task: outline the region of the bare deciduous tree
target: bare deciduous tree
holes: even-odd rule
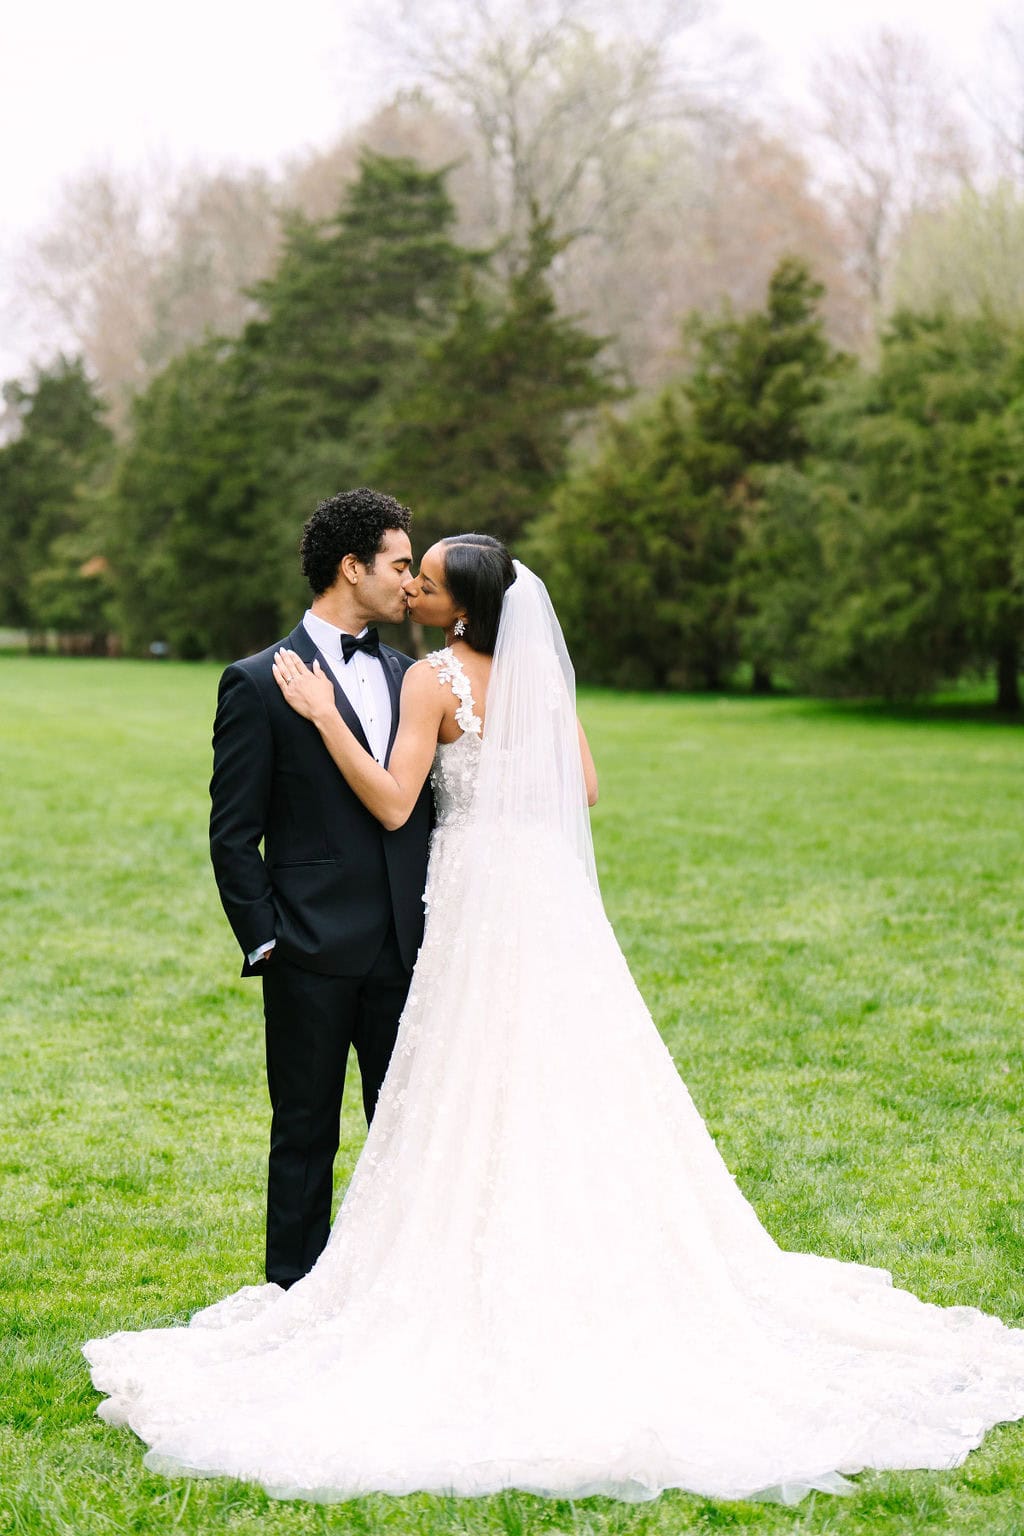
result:
[[[845,349],[858,347],[866,319],[858,290],[847,272],[842,230],[813,188],[809,166],[798,151],[752,123],[737,125],[729,133],[680,136],[663,144],[665,174],[618,248],[592,245],[574,252],[576,290],[599,326],[615,331],[618,354],[629,375],[642,387],[656,387],[679,368],[679,317],[693,310],[713,311],[727,299],[741,313],[763,304],[771,274],[784,255],[799,254],[826,285],[825,318],[831,340]]]
[[[130,393],[144,381],[143,348],[153,325],[153,288],[164,238],[162,200],[153,201],[156,178],[118,176],[108,170],[96,170],[65,185],[55,217],[23,254],[19,283],[27,302],[47,326],[54,344],[80,350],[118,420],[122,419]]]
[[[664,125],[721,111],[727,90],[749,74],[749,60],[698,46],[693,35],[704,8],[698,0],[637,0],[623,26],[621,7],[604,0],[520,0],[515,6],[498,0],[395,0],[390,26],[377,29],[409,79],[424,84],[442,105],[463,119],[480,145],[490,205],[488,223],[504,243],[508,262],[514,268],[526,247],[529,226],[539,218],[550,222],[557,237],[568,242],[587,234],[615,240],[647,191],[634,149]]]
[[[412,158],[431,171],[449,167],[448,187],[460,214],[459,240],[471,246],[484,246],[494,239],[494,229],[490,223],[480,145],[463,122],[431,101],[421,88],[404,91],[373,113],[365,123],[325,148],[308,154],[288,167],[281,191],[282,201],[300,210],[308,218],[319,221],[336,215],[345,189],[358,175],[360,149],[364,146],[378,154]]]
[[[223,172],[182,177],[167,206],[165,244],[155,277],[152,298],[154,327],[144,350],[148,368],[159,368],[185,345],[210,333],[231,335],[239,331],[255,310],[249,292],[256,281],[272,270],[279,246],[280,228],[277,211],[277,193],[266,173],[255,171],[234,175]]]
[[[88,172],[66,186],[54,218],[23,252],[18,281],[24,303],[35,313],[37,330],[45,330],[50,348],[62,346],[80,352],[109,405],[114,426],[122,427],[132,395],[175,354],[208,332],[231,333],[240,327],[251,307],[244,291],[271,268],[278,239],[278,222],[270,182],[260,172],[239,176],[188,171],[172,176],[163,168],[131,176],[106,170]]]
[[[1024,5],[1019,3],[997,16],[991,27],[987,57],[980,79],[966,88],[967,99],[984,128],[992,171],[997,178],[1024,184]]]
[[[818,68],[815,89],[820,108],[819,133],[830,154],[836,193],[848,228],[856,271],[877,311],[883,303],[887,262],[902,222],[915,210],[933,205],[961,188],[971,177],[975,157],[964,120],[953,104],[955,93],[923,40],[885,29],[865,40],[858,51],[826,54]]]
[[[923,211],[909,219],[894,256],[890,295],[895,304],[949,310],[961,315],[994,315],[1013,326],[1024,324],[1024,193],[1011,182],[1005,179],[987,190],[966,189],[958,199],[936,210]]]

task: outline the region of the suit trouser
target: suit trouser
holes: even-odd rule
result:
[[[349,1049],[354,1046],[361,1072],[364,1109],[369,1124],[389,1063],[412,974],[402,964],[393,924],[368,975],[357,977],[319,975],[275,956],[263,975],[268,1084],[273,1113],[268,1178],[266,1279],[287,1286],[310,1271],[326,1244],[330,1232],[334,1161],[340,1139],[340,1114]]]

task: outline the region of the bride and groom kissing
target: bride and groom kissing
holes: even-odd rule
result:
[[[729,1174],[637,990],[602,909],[588,821],[597,775],[576,716],[573,671],[543,582],[486,535],[455,535],[429,548],[413,576],[409,512],[391,498],[362,488],[323,501],[303,530],[302,563],[315,599],[286,641],[226,669],[214,733],[211,846],[222,901],[245,958],[244,974],[262,976],[272,1117],[265,1286],[249,1286],[194,1315],[188,1326],[118,1333],[85,1345],[104,1418],[134,1428],[155,1471],[248,1478],[277,1495],[330,1501],[372,1491],[482,1494],[513,1487],[559,1497],[651,1498],[670,1486],[723,1498],[797,1499],[812,1489],[840,1493],[859,1469],[956,1466],[996,1421],[1024,1417],[1024,1334],[973,1308],[936,1308],[893,1286],[886,1271],[779,1249]],[[369,1134],[333,1226],[329,1211],[348,1049],[358,1057]],[[380,644],[372,623],[399,621],[406,611],[447,640],[420,663]]]

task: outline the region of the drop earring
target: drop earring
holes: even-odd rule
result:
[[[464,618],[460,617],[456,621],[453,627],[453,635],[460,639],[465,633],[467,627]]]

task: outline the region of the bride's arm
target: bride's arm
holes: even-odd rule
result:
[[[361,746],[337,710],[333,684],[316,660],[311,671],[293,651],[277,651],[272,671],[289,705],[317,726],[331,757],[355,794],[388,831],[403,827],[415,806],[432,763],[446,700],[431,668],[421,661],[407,670],[403,681],[398,731],[386,770]]]
[[[588,805],[593,806],[598,801],[598,781],[596,769],[588,741],[581,723],[577,720],[580,753],[583,769]]]

